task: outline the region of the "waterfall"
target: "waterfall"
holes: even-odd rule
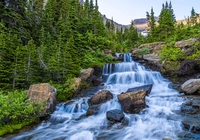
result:
[[[158,72],[147,69],[139,63],[133,61],[130,53],[128,53],[124,55],[124,62],[115,64],[105,64],[103,70],[103,76],[107,76],[104,87],[104,89],[111,91],[114,95],[113,99],[105,103],[101,106],[97,115],[86,117],[85,114],[88,107],[87,101],[89,97],[80,98],[68,104],[62,103],[58,105],[55,112],[53,113],[48,121],[44,122],[37,127],[30,131],[20,133],[10,138],[14,140],[22,140],[27,139],[33,140],[44,139],[53,140],[57,139],[68,140],[162,140],[162,138],[170,138],[174,140],[178,139],[178,133],[182,132],[181,120],[175,111],[180,110],[180,106],[184,100],[180,97],[178,92],[171,88],[170,81],[162,77],[162,75]],[[111,126],[107,123],[106,114],[107,111],[113,109],[122,109],[118,101],[117,96],[123,92],[127,91],[127,89],[148,84],[153,84],[151,94],[146,99],[147,108],[146,108],[138,114],[124,114],[128,122],[127,126],[119,126],[119,124]]]

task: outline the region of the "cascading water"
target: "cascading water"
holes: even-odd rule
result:
[[[181,122],[179,116],[174,113],[174,110],[179,110],[181,103],[182,105],[183,99],[179,95],[179,93],[170,87],[170,82],[162,77],[160,73],[154,71],[148,70],[138,63],[132,61],[131,54],[124,54],[124,62],[116,64],[106,64],[104,67],[103,74],[107,76],[107,80],[105,83],[104,89],[110,90],[114,95],[114,99],[111,100],[102,105],[97,115],[86,117],[85,114],[88,107],[87,101],[89,97],[87,97],[75,100],[72,104],[65,104],[63,103],[58,105],[55,112],[51,116],[51,117],[48,121],[41,124],[33,130],[21,133],[9,139],[18,140],[54,140],[58,139],[65,140],[131,140],[161,140],[166,137],[174,140],[179,139],[177,135],[182,131]],[[140,86],[147,84],[153,84],[152,90],[150,95],[146,98],[146,102],[148,107],[144,109],[141,113],[137,114],[125,114],[126,118],[128,121],[128,125],[119,127],[118,124],[111,126],[108,125],[106,117],[106,111],[113,109],[122,109],[118,102],[117,95],[125,91],[129,88]]]

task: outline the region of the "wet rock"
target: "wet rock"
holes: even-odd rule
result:
[[[100,84],[104,81],[103,80],[102,78],[97,78],[96,76],[92,76],[92,84],[93,86],[97,86],[102,85]]]
[[[102,104],[108,101],[109,100],[113,99],[113,96],[111,92],[107,90],[103,90],[99,92],[91,97],[88,101],[89,107],[86,113],[86,116],[91,116],[89,115],[97,114],[99,109],[101,105]]]
[[[181,111],[182,113],[191,114],[195,114],[200,112],[200,106],[199,102],[191,101],[187,101],[187,102],[182,104],[181,107]]]
[[[182,91],[187,95],[193,94],[198,90],[200,89],[200,79],[191,79],[187,81],[183,84],[181,86]]]
[[[107,111],[106,116],[110,123],[112,123],[121,122],[124,118],[125,116],[121,110],[115,109],[113,110]]]
[[[130,88],[125,92],[135,92],[140,90],[144,90],[145,91],[147,96],[150,94],[152,88],[152,84],[148,85],[146,85],[132,88]]]
[[[113,97],[113,96],[111,92],[107,90],[103,90],[99,92],[91,97],[88,101],[89,105],[95,105],[104,103],[109,100],[114,98]]]
[[[93,105],[89,107],[86,113],[86,116],[89,116],[97,114],[99,110],[100,106],[101,105]]]
[[[122,57],[114,57],[114,61],[123,61],[125,59]]]
[[[173,140],[170,138],[164,138],[161,140]]]
[[[94,69],[92,68],[87,68],[89,69],[82,70],[80,78],[82,78],[80,79],[87,82],[91,82],[93,73],[94,73]]]
[[[118,95],[118,98],[119,102],[121,105],[124,111],[124,112],[129,113],[138,113],[143,109],[146,107],[145,99],[146,93],[144,90],[139,90],[141,91],[131,92],[130,92]]]
[[[54,87],[47,83],[42,83],[44,84],[35,84],[30,86],[27,94],[30,100],[38,104],[41,104],[45,103],[45,106],[44,110],[40,113],[40,117],[44,117],[47,116],[55,110],[56,104],[56,89]]]
[[[185,129],[187,129],[187,130],[192,132],[195,133],[200,133],[200,122],[194,122],[186,121],[182,121],[182,123]]]

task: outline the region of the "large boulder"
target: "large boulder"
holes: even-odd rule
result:
[[[200,79],[191,79],[187,81],[183,84],[181,86],[182,91],[187,95],[190,94],[188,95],[193,94],[200,89]]]
[[[156,53],[160,51],[161,51],[162,47],[166,44],[163,42],[152,42],[154,43],[149,43],[143,44],[138,47],[138,49],[132,48],[134,49],[131,49],[132,54],[134,55],[136,51],[138,51],[140,49],[150,47],[152,48],[152,53]]]
[[[194,53],[195,49],[194,51],[194,47],[197,41],[198,43],[199,41],[199,39],[195,38],[191,38],[191,39],[179,41],[175,43],[175,46],[181,49],[186,55],[190,55]]]
[[[135,92],[131,92],[124,94],[122,94],[118,95],[118,98],[119,102],[121,105],[124,111],[124,112],[129,113],[138,113],[143,109],[146,107],[145,100],[145,98],[146,92],[142,90],[140,91]]]
[[[81,71],[81,77],[80,75],[81,80],[88,82],[91,82],[93,73],[94,73],[94,69],[93,68],[89,68]]]
[[[99,92],[91,97],[88,101],[89,107],[86,113],[87,116],[89,116],[97,113],[99,108],[100,108],[101,104],[102,104],[108,101],[109,100],[113,99],[113,96],[111,92],[107,90],[103,90]]]
[[[110,110],[106,112],[106,116],[110,123],[122,122],[122,120],[123,120],[125,116],[121,110],[115,109],[114,110]]]
[[[111,92],[107,90],[103,90],[99,92],[91,97],[88,101],[89,105],[95,105],[104,103],[111,99],[113,99],[113,96]]]
[[[41,105],[45,103],[45,106],[43,111],[41,112],[40,117],[44,117],[48,115],[54,111],[56,106],[56,89],[54,87],[47,83],[42,83],[44,84],[37,84],[31,85],[29,89],[27,94],[30,100],[36,103]]]
[[[128,92],[124,93],[123,93],[119,95],[118,96],[119,103],[120,103],[124,111],[124,112],[129,113],[138,113],[143,109],[146,107],[145,97],[150,94],[152,86],[153,85],[148,85],[146,86],[137,87],[129,89],[128,88]]]

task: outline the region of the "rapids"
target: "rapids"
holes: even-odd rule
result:
[[[158,72],[147,69],[139,63],[133,61],[130,54],[124,54],[124,62],[116,64],[105,64],[103,70],[103,76],[105,80],[104,86],[88,92],[95,94],[98,90],[105,89],[110,90],[114,95],[114,99],[111,100],[102,105],[97,115],[87,117],[85,116],[88,106],[87,100],[90,98],[88,96],[76,99],[70,104],[62,103],[57,106],[55,112],[51,116],[49,120],[43,122],[38,126],[29,131],[23,132],[14,136],[9,138],[13,140],[162,140],[162,138],[170,138],[174,140],[179,140],[178,134],[182,132],[181,117],[175,113],[180,107],[184,100],[177,91],[171,88],[171,83]],[[117,95],[123,92],[127,91],[127,89],[147,84],[154,84],[150,95],[146,98],[147,108],[146,108],[138,114],[125,114],[128,123],[126,125],[120,124],[109,125],[106,118],[106,111],[113,109],[122,109],[118,102]]]

